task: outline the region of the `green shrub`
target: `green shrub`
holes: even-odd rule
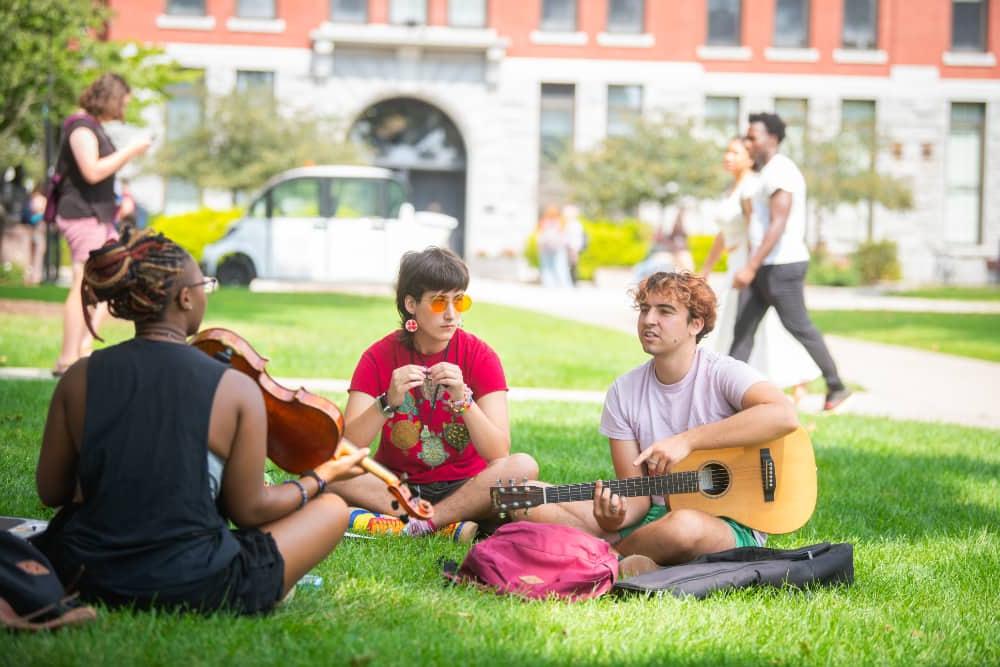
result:
[[[237,208],[223,211],[204,208],[191,212],[169,216],[155,216],[149,226],[162,233],[191,253],[196,260],[200,260],[205,246],[222,238],[231,222],[242,215],[242,210]]]
[[[857,286],[860,282],[860,278],[854,265],[848,258],[838,257],[832,255],[822,247],[818,247],[813,250],[806,278],[806,282],[813,285],[832,286]]]
[[[704,263],[715,239],[715,235],[692,235],[688,237],[689,248],[691,252],[695,270],[700,270]],[[713,272],[725,272],[728,267],[728,256],[725,250],[713,268]]]
[[[587,220],[583,219],[582,223],[588,239],[587,246],[581,254],[578,266],[578,277],[583,280],[592,280],[595,269],[603,267],[629,267],[643,260],[649,252],[652,231],[650,227],[638,220],[630,219],[619,222],[608,220]],[[524,251],[526,260],[533,266],[539,266],[539,259],[536,234],[532,233],[527,240]]]
[[[852,255],[852,263],[862,284],[873,284],[882,280],[899,280],[901,276],[900,266],[898,260],[897,246],[894,241],[885,240],[881,241],[867,241],[860,244]]]

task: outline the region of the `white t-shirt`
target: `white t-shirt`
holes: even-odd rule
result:
[[[771,196],[778,190],[787,191],[792,197],[792,203],[783,234],[764,261],[765,265],[786,264],[809,260],[809,252],[805,242],[806,222],[806,197],[807,193],[805,180],[801,172],[792,160],[786,156],[778,153],[762,168],[759,174],[760,187],[752,198],[753,208],[750,229],[750,244],[753,252],[760,246],[770,224],[771,217],[770,204]]]
[[[720,421],[738,412],[741,408],[744,394],[752,385],[765,380],[763,375],[744,362],[698,347],[691,368],[681,381],[667,386],[658,380],[651,360],[616,379],[607,394],[601,420],[600,433],[608,438],[637,441],[641,452],[657,441],[699,426]],[[664,505],[663,496],[653,496],[653,503]]]

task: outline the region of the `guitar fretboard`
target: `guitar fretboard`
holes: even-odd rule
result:
[[[682,493],[691,493],[699,491],[699,471],[687,471],[652,477],[635,477],[623,479],[602,480],[602,485],[619,496],[630,497],[657,495],[668,495]],[[544,503],[558,503],[593,499],[594,495],[595,483],[586,483],[544,487]]]

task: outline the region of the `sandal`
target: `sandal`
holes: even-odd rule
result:
[[[55,378],[59,378],[64,375],[71,365],[64,365],[57,363],[51,370],[51,375]]]

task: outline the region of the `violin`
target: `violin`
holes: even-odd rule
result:
[[[194,347],[252,378],[261,389],[267,414],[267,456],[281,469],[294,474],[300,474],[317,466],[330,458],[341,458],[359,449],[343,437],[344,425],[343,415],[332,401],[303,389],[291,390],[276,382],[266,371],[267,359],[256,352],[250,343],[234,332],[223,328],[210,328],[198,333],[190,342]],[[394,473],[370,458],[363,458],[359,465],[383,481],[400,506],[408,515],[423,519],[431,518],[433,507],[424,500],[411,501],[402,493],[402,482]]]

